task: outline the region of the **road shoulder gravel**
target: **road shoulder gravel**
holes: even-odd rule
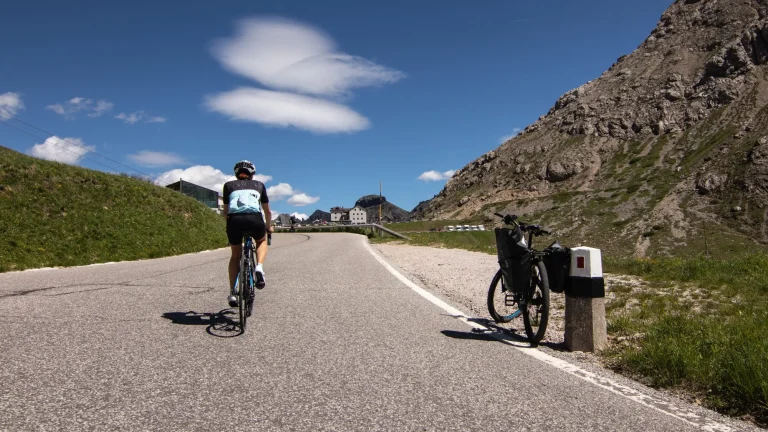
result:
[[[481,320],[489,319],[486,303],[487,290],[498,267],[495,256],[483,253],[463,250],[410,245],[398,243],[370,244],[386,261],[407,278],[444,301],[460,310],[469,317]],[[743,421],[727,417],[692,403],[694,399],[678,392],[661,389],[653,389],[607,368],[598,354],[566,351],[563,343],[564,327],[564,295],[552,293],[550,322],[544,341],[537,349],[551,356],[565,361],[585,370],[602,376],[670,404],[683,405],[700,415],[705,416],[738,430],[763,430]],[[605,274],[607,295],[613,283],[627,283],[626,276]],[[525,334],[521,324],[517,327],[505,325],[509,331],[524,338]]]

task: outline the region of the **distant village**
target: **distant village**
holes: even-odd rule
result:
[[[353,225],[368,224],[367,212],[363,208],[356,206],[352,208],[348,208],[336,206],[330,209],[330,222],[319,218],[313,220],[299,221],[293,220],[294,224],[297,222],[304,222],[316,225],[324,225],[329,223],[333,224],[348,225]],[[279,226],[291,225],[291,215],[281,214],[275,219],[275,224]]]
[[[368,216],[366,210],[359,206],[355,206],[351,208],[337,206],[330,209],[330,221],[319,218],[312,220],[306,220],[298,219],[287,214],[280,214],[274,220],[275,225],[282,226],[287,226],[298,223],[321,224],[359,225],[368,223]],[[199,201],[218,213],[221,214],[224,206],[223,197],[215,191],[181,179],[177,182],[167,185],[168,188],[178,191]],[[391,218],[385,215],[379,223],[388,223],[392,222]],[[376,222],[378,217],[374,216],[371,221]]]

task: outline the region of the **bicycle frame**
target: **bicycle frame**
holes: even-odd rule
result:
[[[533,243],[534,237],[552,234],[538,226],[517,221],[517,215],[503,215],[494,213],[502,218],[505,225],[511,225],[517,230],[522,231],[523,238],[516,237],[517,247],[523,247],[521,240],[525,240],[525,233],[528,233],[526,248],[530,257],[521,258],[520,265],[524,264],[528,269],[527,283],[523,282],[523,274],[513,275],[514,280],[509,287],[504,278],[504,266],[509,265],[506,261],[498,263],[503,267],[498,270],[489,288],[487,299],[488,308],[492,318],[498,323],[508,323],[522,314],[526,334],[533,345],[538,344],[545,335],[549,314],[549,286],[547,272],[542,258],[551,253],[547,250],[539,251],[534,249]],[[502,293],[504,297],[504,306],[513,308],[517,303],[518,309],[510,314],[499,312],[496,307],[496,293]],[[508,238],[501,242],[497,234],[497,247],[507,247]],[[507,254],[498,251],[500,260],[506,260]],[[522,271],[523,267],[519,267],[516,271]],[[522,287],[516,284],[524,284]]]
[[[241,271],[249,260],[254,262],[255,266],[254,253],[254,241],[252,236],[248,235],[245,241],[242,249],[241,260],[241,268],[240,266]],[[253,283],[253,281],[250,282]]]
[[[523,224],[523,226],[517,222],[516,217],[508,222],[505,220],[505,223],[523,229],[524,233],[527,231],[527,245],[528,249],[531,253],[531,261],[530,266],[534,267],[543,260],[541,259],[548,254],[548,252],[535,250],[533,246],[533,240],[536,236],[534,230],[528,229],[527,225]],[[534,288],[533,284],[529,284],[524,290],[520,291],[515,290],[511,295],[516,303],[524,305],[525,303],[525,294],[529,294]],[[549,234],[548,232],[544,231],[543,234]],[[496,213],[497,216],[503,216]]]

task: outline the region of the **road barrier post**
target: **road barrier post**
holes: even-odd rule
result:
[[[607,328],[605,316],[605,292],[602,268],[601,250],[588,247],[577,247],[571,249],[570,278],[565,288],[565,345],[568,350],[573,351],[595,352],[604,348],[607,342]]]

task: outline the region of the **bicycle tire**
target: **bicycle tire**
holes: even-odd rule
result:
[[[238,293],[238,303],[241,332],[245,332],[247,321],[247,306],[246,302],[247,296],[246,290],[247,290],[248,279],[246,271],[247,271],[247,262],[244,258],[241,259],[240,274],[239,278],[240,282]]]
[[[253,259],[251,254],[251,258],[248,263],[247,270],[248,275],[247,282],[247,287],[245,291],[246,305],[246,316],[250,317],[252,313],[253,306],[255,294],[254,284],[255,278],[255,268],[253,264]]]
[[[536,345],[542,340],[545,334],[548,323],[550,294],[548,276],[544,262],[538,261],[535,266],[531,266],[531,284],[527,296],[526,307],[522,309],[523,318],[526,334],[531,344]]]
[[[494,277],[488,290],[487,299],[487,305],[489,313],[493,320],[497,323],[506,323],[511,321],[522,313],[519,308],[510,313],[506,310],[500,313],[497,309],[496,302],[498,295],[498,299],[504,298],[506,305],[506,296],[502,279],[502,272],[500,268]]]

